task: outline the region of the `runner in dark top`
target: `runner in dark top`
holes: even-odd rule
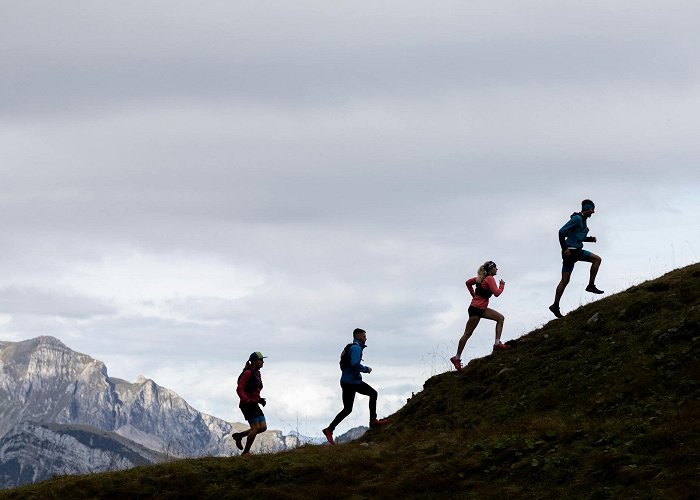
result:
[[[548,309],[558,318],[562,318],[559,303],[564,291],[570,280],[571,274],[577,261],[591,262],[589,283],[585,290],[591,293],[598,294],[605,293],[596,287],[595,281],[602,259],[598,256],[582,248],[584,242],[597,242],[597,237],[588,236],[589,229],[587,225],[587,220],[595,211],[595,205],[590,199],[582,200],[582,210],[572,214],[569,221],[563,225],[558,234],[562,253],[562,277],[556,288],[554,302]]]
[[[330,444],[335,444],[333,433],[338,424],[352,412],[355,397],[357,393],[369,396],[370,428],[380,427],[389,423],[389,419],[377,419],[376,405],[378,392],[362,380],[362,373],[372,373],[372,368],[361,364],[363,350],[365,349],[367,336],[364,330],[358,328],[353,331],[353,342],[346,347],[341,356],[341,368],[342,372],[340,382],[342,390],[343,409],[337,415],[328,427],[322,430],[322,432]],[[347,356],[347,362],[343,362]]]

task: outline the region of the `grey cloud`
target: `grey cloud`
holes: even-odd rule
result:
[[[12,315],[26,315],[51,316],[86,319],[97,316],[114,314],[116,310],[112,305],[94,298],[73,293],[67,291],[28,286],[8,286],[0,289],[0,312]]]
[[[218,101],[234,94],[245,100],[308,105],[314,102],[363,99],[373,95],[384,99],[399,95],[423,98],[457,89],[556,83],[580,86],[618,82],[635,85],[655,85],[659,80],[675,85],[697,77],[697,60],[691,48],[699,42],[688,21],[698,14],[698,7],[679,2],[645,10],[632,2],[618,12],[612,8],[564,6],[541,11],[514,3],[495,10],[463,4],[437,10],[416,4],[386,11],[354,5],[352,9],[278,5],[274,7],[215,4],[196,12],[184,6],[143,7],[131,12],[123,5],[109,12],[82,4],[81,8],[59,10],[47,3],[40,10],[12,6],[4,19],[4,49],[0,60],[10,68],[0,109],[18,111],[36,108],[75,109],[88,104],[97,108],[171,97]],[[675,28],[673,37],[657,22],[660,17]]]
[[[207,2],[198,5],[174,2],[64,3],[7,1],[0,9],[0,62],[4,77],[0,94],[0,148],[3,152],[0,197],[0,273],[4,281],[0,305],[17,312],[0,330],[15,335],[57,334],[70,347],[104,360],[129,360],[130,377],[175,365],[197,370],[203,360],[238,366],[254,347],[298,366],[312,355],[332,366],[333,390],[337,389],[336,355],[356,325],[369,330],[371,360],[417,373],[416,364],[432,349],[451,350],[462,331],[468,296],[463,283],[486,258],[496,260],[509,288],[493,305],[507,316],[505,338],[512,338],[549,319],[547,308],[560,268],[556,231],[585,197],[594,198],[599,209],[590,226],[600,240],[592,249],[603,256],[604,284],[621,288],[621,280],[649,275],[650,262],[685,262],[697,256],[696,208],[698,141],[697,6],[689,2],[538,3],[448,2],[345,2]],[[198,280],[196,265],[213,261],[257,278],[247,295],[234,298],[206,290],[172,292],[164,275],[163,296],[131,309],[56,289],[55,282],[71,283],[71,271],[95,267],[135,254],[172,267],[193,265],[187,279]],[[579,269],[566,293],[564,309],[587,301],[574,282],[587,276]],[[491,326],[480,326],[473,342],[485,349],[494,336]],[[408,392],[408,387],[387,377],[386,390]]]

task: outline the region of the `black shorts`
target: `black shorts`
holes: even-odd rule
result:
[[[591,262],[591,254],[589,251],[581,249],[569,249],[569,256],[567,257],[562,250],[562,272],[572,272],[574,268],[575,263],[579,261],[584,261]]]
[[[264,415],[258,403],[240,403],[239,407],[241,410],[246,421],[251,422],[265,421]]]
[[[481,309],[477,307],[473,306],[469,306],[468,311],[469,318],[475,316],[482,317],[485,312],[485,309]]]

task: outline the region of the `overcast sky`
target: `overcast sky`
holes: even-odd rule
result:
[[[269,427],[317,436],[341,408],[338,356],[356,326],[369,332],[364,361],[375,370],[364,379],[379,391],[379,417],[393,413],[431,375],[446,371],[464,326],[469,297],[464,283],[486,259],[496,260],[507,290],[490,305],[506,316],[503,340],[515,339],[554,318],[548,310],[561,269],[557,231],[586,197],[597,203],[588,227],[599,242],[585,246],[603,258],[598,286],[609,294],[699,260],[700,140],[700,4],[694,1],[276,1],[29,1],[0,3],[0,340],[17,341],[47,334],[107,364],[109,375],[134,381],[139,373],[180,394],[197,409],[231,421],[241,421],[234,381],[252,350],[269,355],[263,374]],[[563,313],[596,299],[584,292],[589,265],[578,264],[561,304]],[[482,321],[465,350],[465,360],[490,353],[494,323]],[[367,399],[358,395],[355,412],[336,431],[367,423]]]

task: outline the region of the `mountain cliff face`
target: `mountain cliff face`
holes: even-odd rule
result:
[[[113,433],[86,426],[74,426],[59,424],[37,424],[29,422],[23,422],[14,427],[0,439],[0,484],[6,487],[44,480],[56,475],[94,472],[125,469],[140,465],[162,462],[168,459],[166,455],[155,452]]]
[[[0,342],[0,487],[7,487],[43,479],[55,474],[80,473],[127,468],[135,465],[162,461],[168,457],[229,456],[239,453],[229,436],[233,431],[247,428],[246,424],[232,424],[220,419],[200,413],[174,392],[159,386],[151,380],[140,377],[133,383],[109,377],[104,364],[84,354],[76,353],[53,337],[44,336],[21,342]],[[254,451],[277,451],[298,446],[300,439],[296,436],[284,436],[278,431],[268,431],[256,440]]]

